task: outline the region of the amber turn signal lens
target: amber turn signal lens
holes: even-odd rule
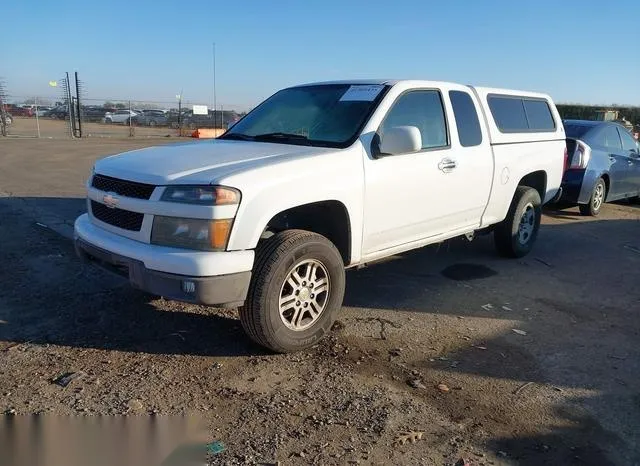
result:
[[[209,238],[210,238],[212,248],[218,250],[222,250],[226,249],[227,244],[231,228],[232,220],[230,219],[219,219],[217,220],[212,220],[210,224]]]
[[[239,204],[240,200],[239,192],[235,190],[229,188],[221,187],[215,187],[215,198],[216,200],[215,205]]]

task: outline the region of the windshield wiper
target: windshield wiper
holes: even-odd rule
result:
[[[228,133],[220,137],[220,139],[238,140],[249,141],[255,140],[253,136],[252,136],[240,133]]]
[[[300,134],[279,132],[272,132],[270,133],[266,133],[260,134],[255,136],[254,139],[259,140],[257,139],[267,140],[271,139],[280,140],[280,139],[287,140],[302,141],[310,144],[308,137]]]

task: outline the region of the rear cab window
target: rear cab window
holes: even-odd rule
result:
[[[470,147],[482,144],[482,132],[476,108],[472,98],[467,92],[452,90],[449,94],[454,114],[460,144],[464,147]]]
[[[488,96],[488,104],[493,118],[500,132],[505,133],[530,132],[554,132],[556,129],[556,123],[546,100],[530,97],[492,94]]]

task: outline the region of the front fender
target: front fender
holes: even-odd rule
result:
[[[228,250],[246,250],[255,248],[269,221],[278,214],[291,208],[322,201],[338,201],[344,205],[349,215],[351,239],[351,262],[359,261],[361,250],[363,215],[364,178],[361,151],[357,147],[305,161],[304,160],[261,168],[252,172],[235,175],[227,180],[223,180],[223,184],[240,188],[242,197],[229,239]]]

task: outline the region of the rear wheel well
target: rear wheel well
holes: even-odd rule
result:
[[[527,186],[533,188],[537,190],[540,196],[542,203],[544,203],[545,198],[546,194],[547,176],[545,171],[536,171],[531,173],[530,173],[523,177],[518,184],[518,186]]]
[[[351,254],[351,236],[349,216],[345,205],[338,201],[323,201],[294,207],[277,214],[269,221],[261,237],[266,238],[275,233],[291,229],[300,229],[314,232],[323,235],[333,243],[340,252],[345,265],[349,265]]]
[[[606,191],[605,196],[608,195],[610,188],[610,178],[608,174],[605,173],[601,175],[601,177],[604,181],[605,183],[605,187]],[[606,200],[606,197],[605,198]]]

